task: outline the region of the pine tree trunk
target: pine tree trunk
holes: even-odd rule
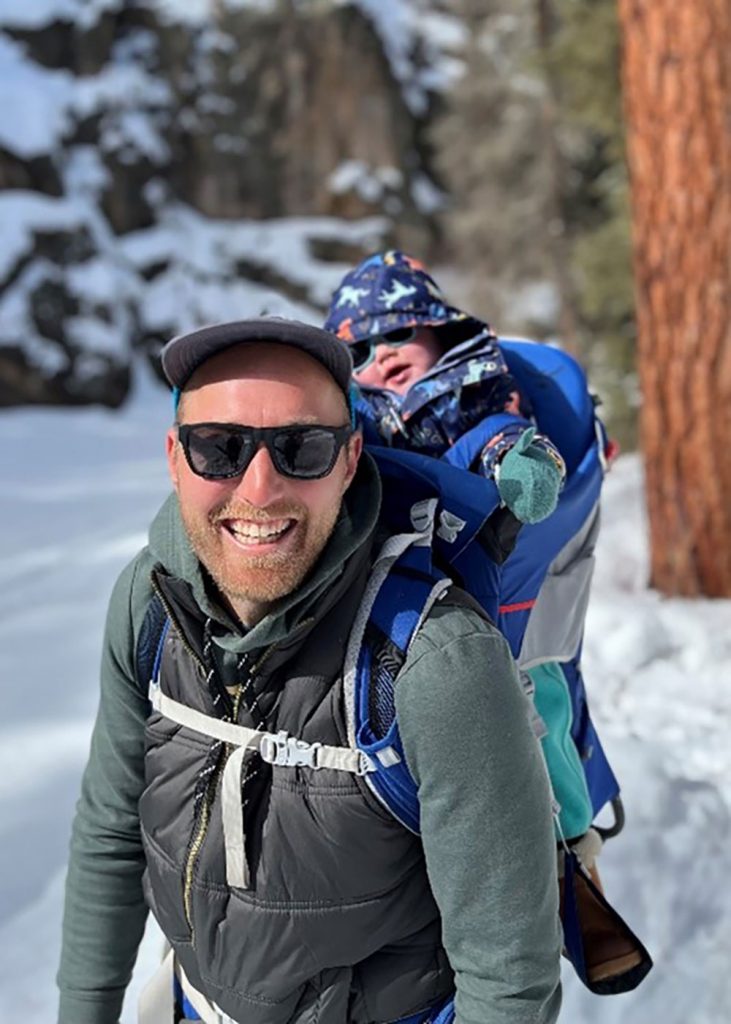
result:
[[[623,81],[632,200],[640,379],[642,392],[640,423],[645,465],[651,540],[651,584],[666,594],[731,596],[731,0],[618,0],[623,39]]]

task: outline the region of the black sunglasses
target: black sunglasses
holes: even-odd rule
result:
[[[235,477],[244,473],[261,444],[265,446],[277,471],[285,477],[310,480],[325,477],[332,471],[340,450],[352,434],[351,426],[336,427],[301,424],[279,427],[257,428],[242,425],[222,423],[199,423],[178,425],[178,436],[190,468],[196,475],[209,479],[221,479]]]
[[[416,329],[413,325],[408,327],[398,328],[380,335],[373,335],[359,341],[349,343],[349,349],[352,357],[355,372],[360,372],[365,369],[374,361],[377,345],[384,344],[393,347],[399,347],[412,341],[416,334]]]

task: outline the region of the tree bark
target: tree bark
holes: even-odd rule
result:
[[[645,464],[651,543],[651,584],[665,594],[731,596],[731,0],[618,0],[623,42],[623,83],[632,202],[640,383],[642,391],[640,425]]]

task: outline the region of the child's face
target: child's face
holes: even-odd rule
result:
[[[434,329],[424,326],[414,326],[413,335],[408,341],[399,340],[390,342],[387,335],[371,338],[370,361],[360,370],[356,369],[354,375],[357,382],[366,386],[384,388],[402,395],[436,363],[444,352]],[[393,332],[398,338],[404,331]]]

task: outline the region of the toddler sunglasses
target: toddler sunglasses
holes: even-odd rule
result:
[[[283,476],[296,479],[311,480],[327,476],[332,470],[342,447],[352,434],[351,426],[335,427],[315,425],[295,425],[279,427],[257,428],[242,425],[221,423],[198,423],[178,425],[178,436],[190,468],[196,475],[213,480],[235,477],[244,473],[261,444],[265,446],[277,471]]]
[[[375,359],[377,345],[385,344],[391,347],[399,347],[413,341],[416,334],[416,326],[410,326],[393,330],[379,335],[373,335],[362,340],[349,343],[349,349],[353,360],[354,372],[360,372],[372,364]]]

